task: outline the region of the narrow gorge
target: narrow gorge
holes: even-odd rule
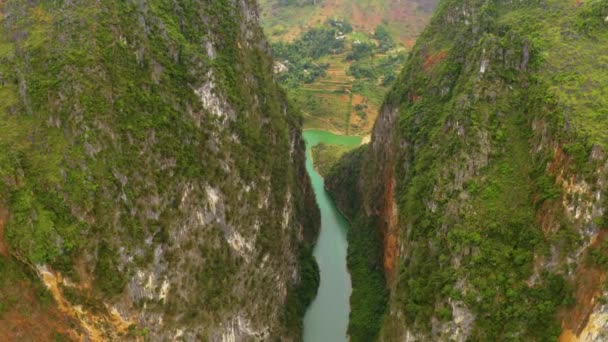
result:
[[[293,341],[316,342],[519,341],[608,342],[608,0],[201,0],[0,0],[0,341]]]
[[[304,341],[347,341],[347,329],[350,310],[349,300],[351,292],[351,282],[346,263],[348,222],[338,210],[324,188],[324,180],[314,168],[311,149],[321,143],[327,143],[344,146],[357,146],[361,143],[361,139],[357,137],[338,136],[324,131],[309,131],[304,131],[304,138],[306,142],[307,154],[306,166],[321,214],[321,228],[318,240],[314,250],[314,256],[319,266],[320,272],[320,284],[316,298],[309,307],[304,320]]]

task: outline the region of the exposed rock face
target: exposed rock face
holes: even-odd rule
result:
[[[605,240],[606,212],[606,154],[608,121],[595,115],[597,102],[605,106],[608,82],[587,67],[607,68],[606,60],[595,61],[598,51],[586,46],[608,47],[603,19],[608,12],[606,2],[582,2],[442,1],[429,28],[421,35],[395,88],[388,94],[368,146],[340,161],[327,179],[327,186],[344,212],[355,222],[368,222],[369,235],[379,230],[383,236],[383,251],[376,262],[383,263],[390,296],[378,335],[384,341],[535,340],[565,338],[600,341],[606,334],[603,298],[608,250]],[[346,196],[346,187],[357,184],[357,202]],[[354,291],[370,286],[362,279],[353,278]],[[354,304],[353,315],[366,315],[366,308]],[[585,90],[583,84],[596,84],[597,92]],[[570,72],[580,76],[576,80],[563,77]],[[349,256],[354,259],[362,251],[350,250]],[[345,181],[349,175],[357,175],[358,181]]]
[[[10,0],[0,2],[0,116],[0,206],[8,209],[9,217],[0,221],[10,253],[35,269],[64,313],[79,324],[65,336],[98,340],[184,340],[188,341],[299,340],[302,315],[309,296],[302,293],[316,290],[302,272],[303,263],[315,270],[310,251],[318,232],[319,214],[304,166],[304,147],[299,114],[292,111],[273,78],[269,48],[258,25],[258,10],[253,0],[176,1],[164,0],[22,2]],[[3,241],[0,254],[6,254]]]

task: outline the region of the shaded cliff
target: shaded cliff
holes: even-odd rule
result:
[[[431,23],[419,39],[400,78],[387,97],[374,128],[372,142],[363,150],[347,156],[333,169],[326,183],[340,207],[356,221],[371,222],[363,227],[370,237],[379,236],[383,246],[366,270],[373,275],[382,270],[390,296],[379,325],[364,330],[382,340],[542,340],[571,339],[602,340],[606,334],[605,278],[607,249],[604,240],[606,224],[606,188],[608,133],[608,79],[605,72],[608,63],[602,51],[608,50],[608,3],[604,1],[442,1]],[[353,316],[370,313],[352,298]],[[368,286],[366,279],[353,277],[353,288]],[[357,188],[356,202],[349,196],[344,185]],[[361,255],[370,252],[353,248],[348,254]],[[354,335],[352,341],[365,340],[364,335]],[[358,327],[351,321],[352,333]],[[355,181],[347,177],[359,174]]]
[[[150,339],[219,340],[300,339],[301,318],[318,285],[318,272],[311,251],[318,232],[319,215],[304,164],[304,144],[301,137],[301,116],[291,109],[273,77],[269,48],[258,25],[258,13],[254,0],[191,1],[151,0],[107,1],[0,1],[0,204],[3,214],[0,221],[0,272],[17,280],[0,284],[0,326],[9,327],[12,320],[25,323],[0,331],[10,341],[31,332],[32,339],[44,340],[48,337],[27,330],[28,321],[38,316],[14,317],[24,298],[14,301],[10,295],[20,278],[42,289],[34,302],[43,301],[52,307],[47,315],[51,332],[71,339],[114,340]]]

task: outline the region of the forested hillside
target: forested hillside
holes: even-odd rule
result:
[[[605,341],[607,329],[606,283],[608,248],[605,240],[607,224],[608,73],[608,1],[541,0],[532,2],[443,0],[409,56],[407,65],[384,101],[369,145],[344,156],[329,174],[326,185],[354,224],[349,236],[349,265],[353,279],[352,311],[349,330],[352,341],[384,340],[485,341],[513,340],[538,341],[572,340]]]
[[[239,340],[276,338],[295,341],[301,338],[301,319],[318,286],[318,273],[310,252],[317,235],[319,216],[305,168],[300,114],[291,108],[273,76],[270,49],[258,24],[258,8],[254,1],[181,1],[155,0],[97,1],[38,1],[0,0],[0,341],[91,340]]]

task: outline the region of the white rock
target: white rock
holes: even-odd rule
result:
[[[194,90],[203,105],[203,108],[213,115],[222,119],[233,118],[235,114],[226,100],[218,95],[219,92],[212,72],[210,70],[207,75],[207,79],[201,87]]]
[[[217,205],[219,201],[219,197],[218,192],[217,190],[213,188],[208,186],[206,189],[207,195],[209,200],[210,210],[212,213],[216,213],[217,209]]]
[[[481,63],[480,69],[480,73],[483,74],[485,73],[489,66],[489,60],[484,58]]]

